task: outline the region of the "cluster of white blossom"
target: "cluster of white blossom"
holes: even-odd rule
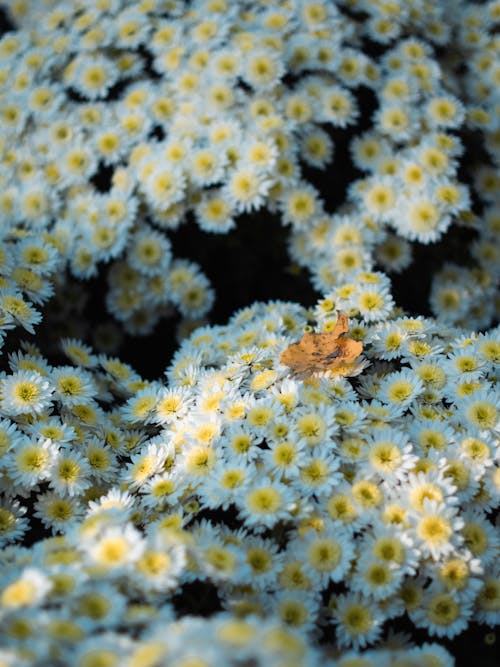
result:
[[[469,13],[476,17],[480,27],[488,27],[479,49],[477,43],[469,62],[480,62],[483,69],[481,94],[473,87],[478,85],[476,68],[466,80],[466,93],[459,88],[460,76],[437,61],[431,45],[414,38],[402,40],[385,52],[380,64],[374,89],[378,102],[371,129],[355,136],[350,145],[352,160],[359,169],[367,172],[366,178],[351,182],[346,203],[332,215],[323,214],[309,191],[308,207],[302,202],[302,210],[308,210],[310,225],[291,237],[291,252],[297,262],[311,270],[313,283],[320,292],[350,281],[352,275],[361,269],[369,270],[379,263],[386,271],[398,273],[409,266],[412,256],[411,240],[426,244],[438,241],[453,223],[476,230],[478,235],[471,248],[472,266],[445,265],[434,278],[430,301],[434,315],[447,323],[469,328],[486,328],[499,313],[498,287],[500,260],[498,201],[498,136],[500,129],[497,94],[493,76],[500,48],[495,32],[499,19],[493,20],[493,7],[482,6],[460,12],[460,7],[454,8],[466,27]],[[473,193],[483,205],[480,215],[472,212],[471,189],[457,179],[458,169],[463,166],[464,143],[457,131],[465,128],[476,131],[469,141],[476,146],[483,143],[493,165],[473,164]],[[459,64],[463,62],[463,52],[470,53],[473,44],[466,39],[468,33],[464,27],[453,46],[460,54]]]
[[[31,333],[35,331],[34,327],[43,319],[39,308],[53,295],[55,278],[61,269],[61,252],[65,245],[62,239],[48,233],[41,234],[28,230],[19,229],[14,226],[10,228],[5,224],[0,231],[0,347],[2,349],[7,333],[19,326]]]
[[[62,228],[72,240],[67,259],[74,275],[85,278],[96,274],[100,262],[113,262],[108,308],[133,333],[149,332],[170,303],[192,318],[209,311],[214,296],[207,280],[194,265],[181,290],[169,276],[171,256],[167,233],[192,216],[205,232],[228,233],[243,212],[275,209],[284,224],[289,225],[292,257],[312,272],[314,285],[322,292],[349,280],[351,272],[379,263],[387,270],[401,271],[411,260],[410,242],[431,243],[442,237],[452,222],[470,224],[470,192],[457,176],[463,145],[458,133],[466,118],[487,142],[498,133],[499,118],[495,94],[497,1],[475,8],[464,2],[337,2],[294,0],[286,3],[206,0],[188,3],[163,0],[19,1],[8,7],[21,29],[6,34],[0,44],[0,121],[2,148],[0,216],[27,228]],[[450,269],[439,279],[432,296],[432,308],[454,324],[467,319],[471,328],[489,325],[496,307],[489,297],[477,308],[477,290],[494,291],[498,270],[498,242],[494,237],[496,215],[491,211],[473,251],[478,269]],[[331,132],[355,126],[361,114],[358,92],[370,89],[376,104],[369,131],[355,136],[350,145],[353,164],[368,175],[351,183],[346,205],[333,216],[325,212],[320,193],[302,177],[302,165],[324,170],[336,151]],[[436,51],[441,48],[474,53],[466,92],[462,95],[459,75]],[[366,44],[376,42],[386,50],[377,62],[366,55]],[[492,170],[484,168],[479,177],[482,192]],[[449,285],[461,274],[453,295]],[[489,153],[498,157],[498,139]],[[481,86],[475,73],[481,67]],[[480,313],[469,315],[473,304]]]
[[[498,285],[500,277],[500,222],[499,207],[500,179],[499,175],[500,159],[500,109],[498,97],[500,42],[498,38],[498,27],[500,23],[500,2],[490,2],[483,5],[467,5],[457,26],[458,36],[457,50],[451,65],[462,73],[454,77],[456,93],[465,101],[465,114],[464,129],[470,133],[469,142],[472,148],[466,160],[473,193],[480,206],[475,208],[475,212],[463,211],[459,217],[462,224],[476,230],[477,236],[471,246],[472,264],[466,267],[448,263],[435,275],[430,300],[433,313],[442,320],[467,328],[471,326],[481,328],[488,327],[494,314],[497,318],[499,313]]]
[[[273,211],[288,228],[292,260],[309,271],[321,298],[311,310],[292,302],[257,303],[235,313],[226,325],[200,327],[182,343],[162,377],[149,382],[116,357],[97,353],[77,337],[60,342],[68,363],[57,366],[34,344],[24,342],[4,357],[0,389],[0,663],[10,666],[144,667],[287,666],[376,667],[453,667],[454,659],[442,645],[477,624],[490,629],[500,624],[500,539],[496,517],[500,506],[500,329],[487,328],[498,314],[499,242],[499,0],[475,4],[461,0],[258,0],[9,0],[7,7],[18,28],[0,38],[0,343],[17,324],[32,334],[43,315],[39,310],[69,271],[80,280],[98,275],[107,264],[106,306],[127,333],[147,335],[174,306],[190,321],[206,314],[215,294],[197,263],[173,256],[171,232],[191,217],[205,232],[228,233],[243,213]],[[469,267],[441,262],[429,298],[434,317],[410,316],[396,308],[388,275],[410,266],[414,244],[432,244],[471,228],[475,234]],[[334,332],[340,311],[350,318],[349,336],[363,343],[363,355],[345,369],[296,374],[279,357],[306,332]],[[354,175],[344,203],[329,214],[322,194],[302,174],[331,165],[338,133],[350,133],[349,150]],[[436,641],[416,648],[413,631]]]
[[[343,286],[319,302],[313,313],[294,303],[256,304],[236,313],[226,326],[198,328],[181,346],[166,371],[166,381],[143,381],[127,364],[94,352],[74,339],[62,341],[71,365],[51,367],[34,347],[10,357],[11,371],[0,378],[2,501],[0,525],[7,563],[0,599],[2,642],[15,655],[42,664],[58,645],[63,665],[66,650],[83,656],[92,651],[117,651],[110,664],[121,664],[121,651],[153,652],[156,661],[129,664],[179,664],[176,651],[197,651],[169,641],[176,597],[189,584],[213,585],[226,616],[213,618],[213,628],[229,623],[229,643],[256,653],[257,664],[272,664],[257,653],[268,645],[255,634],[257,619],[276,619],[296,642],[313,644],[321,633],[341,651],[331,665],[344,665],[345,651],[359,651],[375,643],[383,647],[387,627],[402,617],[435,638],[454,638],[473,622],[493,626],[500,622],[499,534],[491,518],[500,505],[500,401],[496,387],[500,357],[499,330],[466,336],[427,319],[365,308],[383,293],[377,273],[360,273],[356,278],[357,291],[347,295]],[[336,322],[336,306],[352,312],[350,335],[364,343],[364,359],[355,363],[347,378],[330,370],[300,378],[279,361],[280,355],[309,326],[328,333]],[[21,545],[29,527],[28,512],[56,537],[41,539],[29,550]],[[212,665],[221,660],[218,640],[205,646],[202,665]],[[434,663],[416,660],[415,664],[453,665],[451,657],[438,646]],[[400,636],[388,643],[401,647],[410,663],[414,650]],[[296,650],[297,664],[313,664],[321,657]],[[364,665],[385,664],[376,653],[363,653]],[[134,638],[116,635],[125,624]],[[185,620],[187,633],[202,621]],[[79,666],[102,664],[82,657]]]

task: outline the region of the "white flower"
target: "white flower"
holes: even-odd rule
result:
[[[119,571],[129,567],[137,561],[143,555],[145,548],[145,542],[140,533],[131,524],[127,524],[123,527],[113,526],[106,527],[96,536],[92,540],[88,539],[82,546],[82,550],[86,553],[91,563],[99,567],[108,572]]]
[[[33,486],[40,481],[50,478],[51,472],[51,468],[57,460],[59,453],[58,447],[49,439],[40,439],[36,442],[32,442],[27,438],[22,440],[16,449],[7,460],[7,466],[9,474],[13,481],[28,487]]]
[[[369,553],[363,553],[357,561],[356,566],[356,572],[353,577],[352,586],[352,590],[356,591],[376,600],[382,600],[387,599],[397,591],[403,578],[404,574],[401,568],[394,562],[387,560],[382,560]]]
[[[387,374],[381,383],[378,398],[389,405],[402,406],[408,406],[423,390],[423,384],[414,371],[409,369],[403,369],[402,371],[398,371]]]
[[[123,481],[130,485],[130,489],[135,489],[145,484],[148,479],[161,471],[166,459],[172,452],[172,447],[160,439],[160,442],[152,442],[132,456],[131,463],[127,465],[123,475]]]
[[[240,516],[248,526],[252,526],[258,532],[266,527],[272,527],[280,520],[288,517],[293,506],[294,497],[290,489],[281,483],[267,478],[262,479],[256,479],[250,487],[245,486],[241,493],[235,494],[235,500],[240,508]]]
[[[185,387],[165,388],[159,390],[157,396],[152,420],[158,424],[169,424],[186,416],[193,403],[194,399],[189,388]]]
[[[58,457],[52,463],[50,467],[50,486],[59,494],[73,496],[80,494],[91,485],[90,472],[90,467],[88,462],[81,454],[76,451],[69,451],[61,450]]]
[[[71,406],[90,402],[97,396],[97,388],[91,375],[87,372],[81,369],[70,366],[61,366],[52,370],[50,377],[54,387],[54,398],[59,401],[64,405]]]
[[[243,164],[235,168],[230,175],[224,191],[230,202],[239,213],[248,212],[252,210],[261,208],[264,203],[264,198],[268,191],[271,185],[270,179],[255,167],[247,166]]]
[[[412,515],[412,532],[415,537],[415,543],[418,549],[435,560],[452,553],[463,540],[459,532],[464,525],[464,520],[459,516],[457,507],[425,499],[423,503],[423,511]]]
[[[351,561],[354,556],[354,549],[352,539],[352,533],[340,527],[327,523],[325,528],[319,532],[313,529],[308,530],[303,538],[294,542],[289,549],[290,555],[302,562],[305,574],[309,575],[318,587],[325,588],[331,582],[338,582],[343,580],[351,566]]]
[[[53,586],[53,584],[43,571],[35,568],[27,568],[22,571],[21,576],[16,579],[9,584],[4,586],[0,594],[0,609],[7,610],[12,610],[24,607],[34,607],[42,601]]]
[[[336,602],[336,606],[332,613],[334,622],[336,625],[336,639],[340,646],[351,646],[354,648],[364,648],[368,643],[372,643],[380,636],[382,629],[382,621],[380,614],[374,606],[373,601],[358,594],[345,594],[337,597]]]
[[[47,528],[51,528],[54,533],[61,532],[66,532],[67,528],[82,518],[84,511],[78,500],[62,496],[50,491],[39,495],[35,507],[34,516],[38,518]]]
[[[432,635],[440,637],[452,638],[465,629],[472,614],[472,600],[464,601],[455,592],[446,590],[434,585],[427,590],[419,608],[409,613],[410,617],[417,627],[423,627]]]
[[[144,589],[156,592],[162,592],[175,589],[186,564],[186,549],[182,544],[175,544],[167,547],[160,538],[149,539],[142,554],[134,563],[131,573],[131,578],[138,590],[143,591]]]

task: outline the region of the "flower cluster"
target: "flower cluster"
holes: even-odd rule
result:
[[[65,244],[60,236],[47,233],[42,234],[27,230],[4,227],[0,232],[0,349],[3,345],[6,335],[18,326],[30,333],[34,333],[34,327],[43,319],[39,308],[53,295],[55,278],[61,267]],[[8,193],[4,192],[3,195],[8,199]]]
[[[3,638],[12,651],[28,655],[38,628],[45,627],[35,653],[39,659],[63,639],[70,652],[107,651],[124,623],[140,628],[140,652],[155,640],[160,657],[165,648],[159,629],[176,617],[175,594],[194,583],[214,586],[226,616],[215,617],[209,627],[229,624],[229,642],[249,652],[257,650],[255,617],[276,619],[296,642],[312,643],[320,626],[329,643],[354,652],[383,641],[384,630],[403,616],[435,638],[453,638],[473,622],[497,625],[500,612],[499,538],[490,517],[500,504],[499,450],[500,402],[495,388],[500,360],[498,331],[465,337],[457,330],[444,330],[432,320],[375,312],[351,305],[351,335],[364,342],[364,372],[350,379],[331,370],[299,378],[279,362],[280,353],[309,325],[327,333],[335,322],[334,303],[350,298],[335,292],[318,303],[314,314],[293,303],[256,304],[235,314],[226,326],[198,328],[181,346],[166,371],[166,381],[146,382],[119,360],[97,354],[74,339],[62,343],[71,365],[53,367],[34,349],[10,357],[11,372],[0,379],[2,422],[2,540],[8,544],[8,575],[0,593]],[[29,507],[42,526],[56,537],[40,539],[29,552],[21,546]],[[356,304],[373,291],[377,274],[360,274]],[[218,655],[218,640],[210,644],[206,665]],[[74,609],[73,621],[61,616],[61,608]],[[451,664],[449,655],[439,652],[442,666]],[[100,643],[96,648],[94,634],[105,631]],[[130,638],[124,638],[123,650],[130,651]]]
[[[312,272],[314,285],[322,292],[349,280],[352,271],[380,264],[387,270],[399,271],[411,262],[410,242],[435,243],[454,222],[470,225],[470,192],[457,178],[464,145],[457,132],[466,118],[488,144],[498,127],[494,92],[495,2],[471,12],[468,3],[455,3],[452,26],[445,27],[446,2],[437,8],[423,0],[389,3],[360,2],[347,14],[342,3],[302,0],[287,3],[202,0],[192,3],[108,1],[89,2],[23,2],[9,7],[21,30],[7,34],[0,43],[0,127],[2,131],[2,185],[8,192],[0,214],[25,228],[62,228],[72,241],[67,257],[73,274],[83,278],[95,275],[99,263],[112,262],[108,308],[133,333],[147,333],[170,304],[192,318],[209,311],[214,293],[196,266],[180,290],[169,274],[171,255],[167,234],[191,217],[206,232],[227,233],[241,214],[266,208],[277,212],[285,225],[290,225],[291,256]],[[351,183],[345,205],[333,216],[326,213],[320,194],[302,175],[303,167],[325,169],[335,154],[334,134],[354,127],[363,116],[362,91],[370,91],[375,104],[370,130],[351,139],[350,152],[354,166],[368,174]],[[435,313],[446,311],[450,323],[462,322],[479,289],[493,291],[498,272],[498,249],[491,223],[473,250],[478,269],[466,271],[453,295],[449,287],[459,270],[440,277],[431,298]],[[443,46],[448,50],[468,48],[481,71],[481,86],[473,71],[464,96],[459,89],[459,73],[434,51]],[[489,299],[471,326],[487,326],[494,314],[493,300]],[[495,196],[492,169],[482,169],[478,188]],[[376,41],[385,52],[377,63],[366,54],[366,45]],[[488,20],[492,26],[490,36],[472,39]],[[497,159],[498,149],[491,148],[491,159]],[[411,25],[412,36],[402,38]]]
[[[497,33],[500,17],[498,2],[490,2],[483,6],[467,6],[457,27],[458,45],[459,52],[465,55],[464,65],[465,71],[455,86],[458,93],[466,101],[464,128],[470,135],[469,140],[474,149],[469,151],[468,162],[469,175],[476,204],[471,210],[462,212],[459,216],[460,225],[476,230],[476,237],[471,246],[472,263],[466,267],[448,263],[436,273],[430,298],[431,308],[436,316],[449,323],[454,323],[466,328],[473,322],[472,326],[483,328],[490,324],[493,312],[498,314],[498,290],[500,255],[499,238],[500,220],[498,212],[500,149],[500,122],[495,79],[498,75],[497,63],[500,49]],[[454,70],[459,67],[458,61],[451,64]]]
[[[150,667],[277,666],[386,667],[453,667],[454,659],[442,645],[477,624],[491,628],[500,624],[499,510],[500,506],[500,329],[491,327],[499,313],[498,168],[499,156],[498,67],[500,3],[348,0],[193,0],[11,0],[8,9],[18,27],[0,38],[0,344],[16,325],[31,333],[42,318],[40,309],[61,285],[106,274],[106,308],[128,334],[147,335],[175,307],[193,328],[210,309],[216,294],[197,263],[176,256],[175,229],[190,221],[206,233],[228,234],[244,214],[275,214],[287,228],[290,257],[309,272],[320,299],[311,308],[289,301],[257,302],[234,313],[226,325],[197,327],[182,343],[161,377],[147,381],[122,360],[87,345],[80,331],[59,341],[64,362],[55,361],[42,346],[22,341],[3,355],[0,389],[0,662],[9,666]],[[389,278],[410,266],[416,245],[458,244],[472,240],[466,267],[438,259],[430,294],[432,317],[412,316],[397,307]],[[348,316],[350,343],[364,354],[337,366],[332,352],[324,370],[296,373],[281,360],[303,333],[335,333],[339,312]],[[332,211],[310,175],[336,176],[330,162],[346,149],[353,177]],[[435,642],[414,646],[419,632]],[[58,317],[70,319],[68,303]]]

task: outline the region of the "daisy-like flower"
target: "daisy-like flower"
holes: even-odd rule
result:
[[[69,406],[91,402],[97,393],[97,388],[91,374],[81,369],[69,366],[61,366],[52,370],[50,377],[54,388],[54,399],[59,400],[64,405]]]
[[[52,463],[50,467],[50,486],[59,494],[73,496],[80,494],[91,485],[90,472],[90,467],[88,461],[79,453],[75,451],[60,450],[59,455]]]
[[[442,127],[452,129],[459,127],[463,121],[465,113],[462,103],[457,99],[449,95],[447,96],[441,95],[439,96],[431,97],[426,104],[426,116],[430,124],[434,127]]]
[[[360,315],[365,322],[382,321],[386,319],[394,307],[394,301],[387,287],[380,285],[363,285],[363,287],[358,288],[358,292],[354,300],[354,305],[358,310]]]
[[[183,172],[177,165],[160,163],[156,166],[153,166],[143,184],[144,190],[153,207],[161,207],[165,208],[179,201],[183,198],[185,189],[185,180]]]
[[[114,512],[127,521],[132,513],[134,507],[135,497],[130,494],[115,487],[97,499],[89,501],[87,515],[92,516],[96,514],[108,512],[112,513]]]
[[[203,197],[195,209],[195,213],[198,224],[202,230],[214,233],[226,233],[236,225],[233,217],[234,213],[233,209],[223,192],[212,191]]]
[[[128,259],[131,266],[146,276],[150,276],[167,271],[171,260],[171,249],[170,242],[163,235],[144,225],[137,233],[132,236],[128,249]]]
[[[452,553],[463,540],[459,534],[464,525],[464,520],[458,514],[457,507],[425,499],[423,503],[423,511],[413,515],[413,530],[416,545],[421,552],[435,560]]]
[[[469,298],[467,288],[462,281],[453,281],[440,279],[433,282],[430,295],[429,300],[433,313],[438,314],[442,321],[449,323],[466,316],[469,308]]]
[[[219,461],[209,470],[208,477],[197,491],[200,495],[203,503],[212,508],[220,507],[226,511],[234,501],[234,494],[236,490],[240,492],[253,479],[253,469],[243,462],[236,465],[232,465],[225,461]]]
[[[126,597],[119,592],[114,585],[104,582],[97,584],[91,581],[86,581],[78,590],[72,601],[72,614],[81,618],[87,626],[94,627],[114,627],[122,622],[126,607]]]
[[[134,562],[131,574],[132,580],[139,590],[150,590],[156,592],[164,592],[174,589],[178,584],[179,577],[186,563],[186,552],[185,547],[179,544],[167,547],[160,539],[149,539],[142,554]]]
[[[421,603],[418,608],[410,613],[410,617],[417,627],[423,627],[433,636],[452,638],[465,629],[472,614],[472,601],[464,601],[455,592],[446,590],[434,585],[427,590]]]
[[[459,450],[459,458],[466,463],[467,467],[470,467],[476,477],[482,477],[486,468],[494,464],[494,461],[497,457],[495,453],[495,439],[488,431],[478,432],[475,429],[470,431],[465,431],[456,439]]]
[[[467,423],[474,428],[480,430],[497,432],[500,431],[500,397],[491,390],[483,389],[460,401],[461,414]]]
[[[255,480],[251,486],[246,488],[234,498],[240,509],[240,516],[248,526],[252,526],[256,532],[275,525],[281,519],[287,519],[294,504],[294,497],[290,489],[282,483],[266,478]]]
[[[89,439],[83,452],[83,454],[88,463],[93,480],[94,479],[105,482],[111,482],[117,472],[117,458],[111,447],[96,438],[94,439]]]
[[[271,50],[258,50],[254,49],[248,56],[243,68],[242,74],[249,85],[256,89],[261,90],[272,88],[278,84],[284,73],[284,68],[282,63]]]
[[[116,66],[113,61],[102,55],[95,55],[91,59],[87,55],[83,55],[75,59],[72,69],[72,76],[70,83],[82,94],[90,100],[94,100],[100,98],[105,97],[109,90],[115,83],[118,77],[118,71]]]
[[[31,437],[49,439],[58,446],[65,445],[76,439],[76,432],[74,428],[65,423],[58,417],[47,418],[29,425],[25,430]]]
[[[266,397],[258,400],[248,406],[246,414],[245,426],[252,431],[251,432],[257,436],[263,436],[271,424],[281,412],[281,406],[277,405],[277,402]]]
[[[423,419],[413,422],[409,427],[408,432],[412,440],[417,446],[416,451],[426,455],[431,449],[440,452],[444,452],[451,442],[454,435],[454,430],[449,424],[440,421],[428,419]]]
[[[332,489],[342,478],[342,474],[338,471],[339,465],[338,459],[326,445],[322,447],[316,447],[313,451],[309,450],[305,452],[303,461],[299,467],[299,476],[291,482],[291,486],[296,489],[298,494],[305,495],[313,495],[320,497],[328,494]]]
[[[447,230],[451,223],[451,217],[444,214],[430,196],[422,195],[419,197],[414,196],[409,201],[404,201],[404,213],[398,221],[397,230],[401,235],[410,240],[425,243],[435,242]]]
[[[268,193],[271,183],[268,177],[257,168],[244,165],[240,165],[235,168],[230,175],[227,183],[223,190],[225,196],[238,213],[249,212],[261,208],[264,203],[264,197]]]
[[[244,423],[242,424],[238,422],[225,430],[221,445],[226,459],[235,463],[250,461],[261,455],[261,451],[258,445],[262,438]],[[265,460],[272,458],[272,454],[265,454]]]
[[[500,606],[500,569],[497,563],[487,568],[483,578],[484,585],[478,594],[475,602],[476,610],[476,616],[479,622],[485,623],[494,626],[498,621]]]
[[[302,138],[302,154],[303,158],[309,165],[322,170],[332,160],[334,152],[334,145],[330,137],[325,131],[318,128],[307,132]]]
[[[380,385],[380,390],[377,397],[388,405],[403,406],[407,406],[423,391],[424,387],[422,382],[418,377],[413,370],[407,369],[390,373],[385,376]]]
[[[151,26],[148,22],[145,14],[132,8],[121,11],[118,15],[115,23],[116,44],[118,48],[137,48],[142,42],[148,42]]]
[[[382,620],[378,611],[374,608],[373,601],[358,594],[350,594],[337,596],[335,608],[332,612],[333,620],[336,625],[336,637],[339,644],[344,647],[362,648],[378,639],[382,630]]]
[[[185,478],[176,467],[173,471],[159,473],[148,479],[144,485],[140,487],[139,491],[144,506],[148,508],[150,507],[163,508],[167,506],[174,506],[185,490]]]
[[[403,500],[405,506],[418,512],[423,511],[425,501],[432,501],[439,503],[456,504],[457,500],[455,494],[456,489],[451,479],[447,477],[443,469],[442,469],[446,461],[439,456],[438,460],[441,460],[441,470],[436,466],[426,472],[418,471],[410,473],[406,481],[407,487],[407,491]]]
[[[337,582],[342,580],[350,568],[354,553],[351,531],[328,524],[325,528],[318,532],[313,529],[307,531],[303,539],[296,541],[290,549],[290,553],[303,563],[305,573],[320,587],[326,587],[330,581]]]
[[[310,185],[304,184],[289,189],[284,195],[281,202],[283,221],[292,225],[297,228],[310,224],[313,219],[322,213],[320,206],[320,202],[317,191]]]
[[[171,388],[163,388],[158,391],[154,408],[154,412],[151,420],[160,425],[169,424],[185,417],[194,400],[191,390],[187,387],[181,387]]]
[[[476,340],[476,345],[478,353],[482,359],[483,359],[494,366],[500,365],[500,342],[495,338],[498,334],[498,328],[490,332],[482,333],[479,334]]]
[[[378,429],[369,436],[366,448],[366,462],[370,470],[376,473],[383,480],[404,480],[407,474],[414,466],[417,460],[416,456],[411,453],[413,449],[407,437],[400,431],[388,428],[386,429]]]
[[[362,192],[363,202],[367,212],[377,220],[386,221],[390,220],[396,205],[397,195],[397,191],[393,180],[388,177],[375,179],[368,181]]]
[[[47,409],[52,403],[52,395],[53,389],[48,380],[35,371],[18,371],[0,380],[0,409],[6,414],[14,416],[29,413],[40,413]]]
[[[335,421],[344,434],[360,433],[363,428],[366,424],[367,418],[364,408],[355,401],[344,400],[341,405],[336,406],[335,411]]]
[[[131,489],[135,489],[145,484],[148,479],[160,472],[167,458],[171,453],[171,447],[160,438],[159,443],[151,442],[131,457],[131,462],[124,471],[123,480],[125,483],[129,484]]]
[[[372,333],[370,340],[373,355],[378,359],[388,361],[402,356],[404,352],[404,346],[408,333],[403,330],[398,326],[391,322],[380,323]]]
[[[407,655],[411,661],[415,657],[419,660],[424,660],[431,664],[434,662],[437,667],[453,667],[454,659],[450,653],[445,648],[439,644],[424,643],[421,646],[413,648],[407,651]]]
[[[76,648],[66,654],[67,661],[72,660],[76,667],[86,667],[89,665],[103,664],[117,665],[126,660],[132,649],[130,641],[127,641],[123,635],[119,636],[115,633],[107,632],[102,632],[79,642]]]
[[[401,360],[402,363],[408,363],[416,369],[418,374],[418,364],[425,362],[429,363],[435,361],[438,365],[441,360],[440,356],[443,349],[442,343],[438,339],[428,336],[417,338],[408,338],[404,346],[404,354]],[[430,390],[430,386],[427,386],[426,390]],[[419,373],[419,377],[423,377]]]
[[[75,364],[87,368],[95,367],[98,363],[98,357],[93,351],[91,347],[76,339],[70,338],[63,338],[61,341],[61,348],[64,354]]]
[[[141,557],[145,550],[145,541],[139,532],[130,523],[122,527],[116,526],[108,526],[92,539],[87,539],[82,546],[83,551],[87,554],[90,563],[109,573],[121,571],[129,567]]]
[[[465,523],[461,529],[461,533],[465,545],[475,558],[480,558],[482,564],[486,566],[493,562],[496,554],[500,545],[500,538],[494,526],[487,520],[483,514],[476,510],[468,510],[462,517]]]
[[[125,403],[121,410],[124,421],[134,423],[151,423],[156,406],[158,397],[158,387],[154,384],[141,389]]]
[[[227,162],[224,153],[217,152],[213,149],[209,148],[201,148],[192,152],[190,156],[190,179],[195,183],[202,186],[211,185],[220,182],[223,178],[224,173]]]
[[[311,631],[314,627],[317,620],[319,605],[318,596],[312,592],[297,590],[295,591],[283,590],[277,592],[270,601],[270,605],[273,611],[285,625],[299,631],[304,632]]]
[[[4,498],[0,504],[0,544],[3,549],[9,542],[15,542],[21,539],[28,528],[29,524],[28,520],[25,516],[26,512],[26,508],[21,505],[18,501]]]
[[[386,103],[375,113],[375,126],[383,136],[387,137],[397,142],[408,141],[415,133],[418,128],[417,115],[410,105],[401,102],[397,103],[392,102],[388,104]]]
[[[338,426],[335,420],[335,412],[332,408],[325,406],[321,406],[312,410],[303,407],[294,411],[294,416],[293,429],[296,437],[303,440],[310,447],[314,447],[329,442],[334,435],[338,432]]]
[[[417,566],[419,553],[415,548],[412,540],[401,525],[393,523],[386,524],[375,520],[372,530],[366,534],[360,549],[361,554],[370,554],[377,560],[388,564],[395,567],[403,573],[414,574]]]
[[[320,103],[320,109],[321,119],[325,122],[331,123],[335,127],[345,128],[355,122],[359,114],[354,97],[348,89],[337,86],[326,86],[322,93]]]
[[[375,249],[375,258],[387,273],[399,273],[405,269],[411,264],[412,256],[412,247],[410,243],[395,234],[388,233],[386,237]]]
[[[485,572],[480,559],[474,558],[468,550],[465,551],[449,558],[436,567],[439,581],[448,591],[454,591],[463,599],[474,599],[483,585],[480,576]]]
[[[377,600],[381,600],[386,599],[396,592],[403,578],[403,571],[394,561],[378,559],[370,553],[366,553],[361,555],[356,564],[356,573],[353,579],[352,586],[352,590],[356,591]]]
[[[196,540],[196,554],[202,575],[208,576],[216,582],[220,583],[232,581],[244,581],[249,575],[249,568],[246,562],[242,559],[243,554],[241,549],[236,544],[224,541],[221,535],[216,531],[215,533],[203,532],[200,537]]]
[[[295,439],[284,439],[270,444],[270,448],[265,450],[262,454],[262,461],[267,472],[274,477],[290,479],[295,478],[299,475],[300,468],[306,464],[305,445],[304,440],[295,441]]]
[[[39,439],[36,443],[25,438],[7,460],[7,467],[8,473],[13,481],[23,486],[30,487],[35,485],[40,481],[48,479],[51,473],[51,468],[57,460],[59,453],[59,448],[48,439]]]
[[[43,600],[52,588],[52,584],[46,574],[39,569],[31,568],[25,568],[19,577],[10,583],[4,586],[0,594],[0,609],[7,610],[13,610],[25,607],[35,606]]]
[[[284,557],[282,553],[278,553],[278,545],[271,539],[252,535],[248,535],[243,542],[243,547],[245,551],[245,559],[251,570],[252,581],[252,585],[258,589],[264,591],[270,587],[276,580],[277,572],[280,568]]]
[[[189,284],[183,287],[176,293],[171,296],[173,300],[179,308],[182,315],[193,320],[202,316],[211,308],[215,298],[215,293],[208,280],[204,275],[200,274]]]
[[[433,198],[442,209],[444,214],[455,216],[462,212],[467,211],[470,207],[470,197],[468,189],[464,186],[454,181],[444,179],[436,184],[432,192]],[[474,254],[474,249],[470,251]]]
[[[78,501],[49,491],[38,496],[38,500],[35,504],[35,509],[34,516],[41,520],[45,527],[51,529],[53,533],[65,532],[67,528],[83,516],[83,507],[79,506]]]
[[[0,458],[2,457],[19,444],[24,438],[23,432],[19,431],[14,423],[7,419],[2,419],[0,422]]]

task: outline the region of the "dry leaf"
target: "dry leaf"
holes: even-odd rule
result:
[[[304,373],[311,374],[318,371],[330,371],[342,375],[351,375],[350,371],[363,349],[363,343],[344,336],[348,331],[348,319],[346,315],[339,313],[337,322],[333,331],[329,333],[305,333],[300,341],[291,345],[280,354],[280,362],[288,366],[296,373]]]

